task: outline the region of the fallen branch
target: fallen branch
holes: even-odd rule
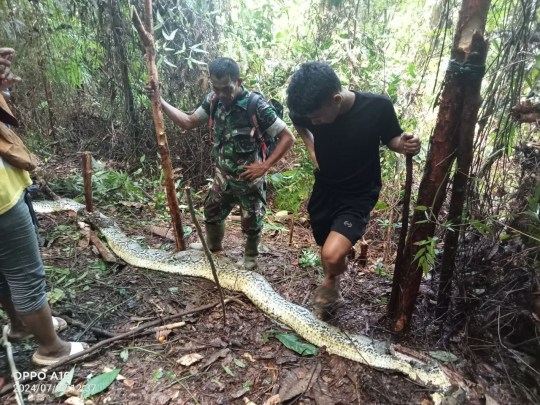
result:
[[[152,331],[154,332],[165,331],[169,331],[180,327],[185,326],[186,323],[183,320],[182,322],[178,322],[165,325],[153,328]]]
[[[76,326],[81,328],[85,330],[89,330],[93,332],[103,336],[112,337],[117,336],[112,332],[99,328],[92,327],[88,328],[88,325],[80,321],[71,318],[63,314],[61,314],[55,311],[52,312],[54,316],[63,318],[68,324]]]
[[[90,235],[90,240],[92,244],[96,247],[99,252],[100,255],[105,262],[112,263],[116,263],[117,259],[103,243],[98,237],[94,231]]]
[[[168,239],[172,241],[175,241],[173,230],[169,228],[169,229],[157,226],[151,225],[145,227],[145,229],[153,234],[157,235],[163,238]]]

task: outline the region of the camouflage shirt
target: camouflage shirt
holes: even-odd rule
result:
[[[230,179],[239,180],[239,176],[244,170],[241,166],[250,164],[260,159],[260,145],[255,136],[250,136],[252,126],[247,113],[247,105],[250,92],[244,90],[231,106],[226,106],[216,99],[217,107],[213,119],[213,133],[214,139],[213,156],[218,170]],[[271,105],[263,98],[259,98],[256,108],[257,120],[261,131],[266,141],[273,140],[287,125],[279,118]],[[210,114],[210,105],[214,93],[210,92],[195,113],[200,122],[208,122]]]

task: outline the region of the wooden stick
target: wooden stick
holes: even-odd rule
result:
[[[132,5],[132,20],[146,49],[146,64],[149,81],[149,85],[154,91],[151,101],[158,151],[160,155],[164,176],[164,183],[166,190],[169,211],[171,216],[176,243],[176,247],[178,251],[185,250],[185,245],[183,229],[181,222],[179,205],[175,187],[175,183],[163,116],[157,68],[156,63],[156,50],[154,45],[153,32],[152,0],[145,0],[144,27],[135,8]]]
[[[117,261],[116,257],[112,254],[110,250],[106,247],[98,237],[95,232],[91,232],[90,235],[90,240],[92,244],[96,247],[104,261],[110,263],[116,263]]]
[[[91,331],[103,336],[112,337],[116,336],[115,334],[107,330],[105,330],[100,328],[96,328],[94,327],[88,328],[88,325],[80,321],[74,319],[64,314],[61,314],[55,311],[51,311],[54,316],[63,318],[68,324],[72,325],[77,326],[83,329],[88,329]]]
[[[193,222],[196,228],[204,250],[209,262],[215,282],[218,288],[222,305],[223,313],[223,321],[224,327],[226,324],[226,317],[225,306],[222,289],[219,280],[213,259],[210,251],[208,247],[201,228],[196,216],[192,201],[191,194],[191,190],[189,186],[185,187],[188,204],[189,209],[192,217]]]
[[[292,245],[294,230],[294,211],[291,215],[290,231],[289,242],[289,246],[293,246]]]
[[[361,267],[365,267],[367,265],[368,251],[369,245],[367,241],[366,241],[364,237],[363,236],[360,242],[360,253],[358,257],[357,261]]]
[[[152,329],[153,332],[174,330],[173,329],[185,326],[186,323],[183,321],[179,322],[178,322],[165,325],[156,327]]]
[[[92,172],[93,174],[92,165],[92,153],[87,151],[82,153],[82,169],[84,184],[84,191],[86,208],[87,212],[92,213],[93,211],[92,185]]]

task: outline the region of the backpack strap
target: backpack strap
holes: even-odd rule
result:
[[[210,111],[208,124],[210,135],[210,142],[212,142],[214,137],[213,125],[214,121],[214,116],[217,110],[218,103],[218,99],[216,94],[214,93],[211,98],[210,103]]]
[[[257,134],[257,139],[261,146],[261,155],[263,162],[266,160],[267,145],[264,141],[263,135],[258,122],[257,117],[257,104],[259,100],[263,97],[260,93],[256,92],[251,92],[248,99],[247,107],[247,111],[249,118],[252,127],[250,132],[250,136],[253,142],[255,133]]]

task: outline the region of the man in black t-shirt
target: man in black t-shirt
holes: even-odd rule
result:
[[[341,300],[339,276],[347,270],[347,256],[354,244],[363,236],[371,211],[378,199],[381,186],[381,174],[379,149],[381,142],[393,151],[404,154],[417,154],[420,150],[420,141],[418,137],[403,132],[396,116],[392,103],[387,97],[368,93],[360,93],[342,88],[337,75],[329,65],[321,62],[303,63],[293,75],[287,90],[290,115],[297,132],[302,138],[315,165],[315,181],[308,205],[308,210],[315,240],[321,248],[321,260],[325,276],[321,284],[314,292],[313,301],[316,315],[327,319]]]

